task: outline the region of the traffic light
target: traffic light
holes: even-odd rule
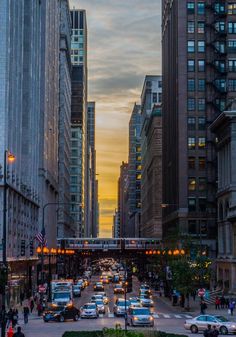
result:
[[[25,247],[26,249],[25,244],[25,240],[21,240],[21,247],[20,254],[21,256],[25,256]]]
[[[30,256],[33,256],[34,254],[34,244],[33,240],[30,240]]]

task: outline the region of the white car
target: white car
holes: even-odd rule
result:
[[[80,309],[80,317],[83,318],[98,318],[98,312],[97,307],[95,303],[87,303],[83,305]]]
[[[96,299],[95,302],[96,305],[99,313],[105,314],[105,307],[104,303],[102,299]]]
[[[140,302],[143,307],[151,307],[155,304],[154,303],[151,297],[147,295],[141,295],[140,298]]]
[[[190,330],[193,333],[197,333],[205,330],[209,324],[212,326],[216,326],[216,327],[220,334],[225,335],[229,333],[231,333],[235,334],[236,332],[236,324],[235,322],[231,322],[227,319],[225,317],[218,315],[201,315],[194,318],[186,320],[184,326],[186,330]]]

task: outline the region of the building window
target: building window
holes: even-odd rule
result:
[[[199,98],[198,101],[198,111],[205,111],[205,98]]]
[[[194,72],[195,70],[195,60],[188,60],[187,67],[188,72]]]
[[[199,198],[198,201],[199,211],[204,212],[206,211],[206,200],[207,202],[206,198]]]
[[[199,41],[198,42],[198,52],[201,53],[205,52],[205,41],[201,41],[203,40]]]
[[[191,130],[195,130],[196,128],[196,118],[194,117],[188,117],[188,129]]]
[[[71,151],[71,156],[74,157],[78,157],[78,151],[79,150],[73,149]]]
[[[199,137],[198,140],[198,148],[201,149],[205,149],[206,145],[206,141],[205,137]]]
[[[83,43],[79,43],[79,48],[82,49],[83,49],[84,46]]]
[[[204,15],[205,13],[205,3],[201,2],[200,1],[197,5],[197,11],[198,15]]]
[[[198,34],[204,34],[205,32],[205,22],[203,21],[198,21],[197,26],[197,30]]]
[[[187,43],[187,51],[190,53],[194,53],[195,49],[195,41],[193,40],[189,40]]]
[[[189,178],[188,181],[188,190],[191,191],[195,191],[196,189],[196,178]]]
[[[236,22],[228,22],[228,33],[231,34],[235,34],[236,32]]]
[[[188,209],[191,213],[192,212],[196,211],[196,198],[188,198]]]
[[[200,72],[204,72],[205,70],[205,60],[198,60],[198,71]]]
[[[158,81],[158,88],[162,88],[162,81]]]
[[[205,83],[205,79],[199,79],[198,82],[198,91],[205,91],[206,88]]]
[[[219,21],[215,23],[215,28],[217,31],[223,33],[221,32],[225,32],[225,22],[223,21]]]
[[[74,56],[74,62],[78,62],[78,56]]]
[[[206,189],[206,178],[202,177],[200,178],[199,179],[199,191],[205,191]]]
[[[187,107],[188,111],[194,111],[195,109],[195,98],[188,98],[187,101]]]
[[[78,177],[76,176],[71,176],[71,184],[77,184],[78,182]]]
[[[195,169],[195,157],[188,157],[188,168],[191,169]]]
[[[228,52],[230,52],[235,53],[236,51],[236,40],[228,40],[227,45],[228,43]]]
[[[79,59],[80,62],[83,62],[83,56],[80,56]]]
[[[158,102],[161,103],[162,101],[162,93],[158,93]]]
[[[136,176],[136,180],[141,180],[141,174],[137,174]]]
[[[188,149],[195,149],[196,143],[195,137],[188,137]]]
[[[187,25],[188,29],[188,33],[194,33],[195,28],[195,24],[194,21],[188,21],[188,27]]]
[[[233,4],[228,4],[228,13],[229,15],[233,15],[236,14],[236,3],[231,3]]]
[[[235,91],[236,91],[236,79],[229,79],[228,82],[228,91],[232,91],[230,92]]]
[[[72,131],[72,138],[78,139],[79,137],[79,133],[76,131]]]
[[[228,68],[229,72],[235,72],[236,70],[236,59],[229,59],[228,62]]]
[[[198,117],[198,129],[201,130],[205,130],[206,126],[206,118],[204,117]]]
[[[195,91],[195,79],[188,79],[188,91]]]
[[[157,93],[156,92],[152,94],[153,98],[153,103],[157,103]]]
[[[141,171],[142,167],[141,165],[136,165],[136,171]]]
[[[188,2],[187,5],[187,14],[194,14],[195,9],[195,5],[194,2]]]
[[[188,233],[192,235],[196,235],[197,233],[197,224],[196,220],[189,220],[188,223]]]
[[[205,170],[206,168],[206,158],[204,157],[199,157],[199,170]]]
[[[201,232],[201,235],[206,236],[207,234],[207,221],[205,220],[201,220],[199,226],[200,224],[200,231],[199,235]]]

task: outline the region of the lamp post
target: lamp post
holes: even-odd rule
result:
[[[1,337],[5,337],[6,323],[6,306],[5,308],[6,302],[6,288],[8,276],[7,252],[6,240],[7,238],[7,190],[8,186],[7,181],[7,166],[8,162],[12,164],[15,160],[15,156],[12,154],[7,150],[5,150],[4,155],[4,159],[3,186],[3,217],[2,250],[2,257],[3,279],[2,300],[2,322]]]

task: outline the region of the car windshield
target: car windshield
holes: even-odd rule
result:
[[[95,305],[91,304],[85,304],[83,307],[83,309],[96,309]]]
[[[54,293],[53,297],[55,298],[53,299],[66,299],[70,298],[70,294],[68,293]]]
[[[95,284],[98,286],[102,286],[102,283],[99,282]]]
[[[103,301],[99,300],[96,300],[96,304],[99,305],[103,305]]]
[[[141,315],[150,315],[150,311],[147,309],[134,309],[132,312],[133,315],[138,315],[136,316]]]
[[[224,318],[226,317],[220,316],[216,316],[217,320],[221,322],[228,322],[228,319]]]
[[[122,288],[122,286],[120,285],[116,285],[115,288]]]
[[[149,299],[151,298],[147,295],[142,295],[141,294],[140,299]]]
[[[74,285],[73,288],[75,290],[80,290],[80,286],[78,285]]]
[[[143,290],[149,290],[149,286],[147,285],[142,285],[141,288]]]
[[[125,301],[118,301],[117,304],[119,306],[125,306]],[[130,301],[126,301],[126,305],[127,307],[130,306]]]

